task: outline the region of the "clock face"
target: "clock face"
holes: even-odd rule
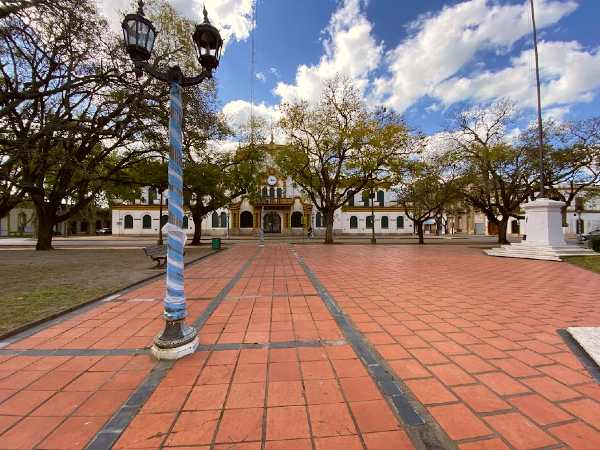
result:
[[[274,176],[272,175],[268,177],[267,181],[269,185],[274,186],[277,182],[277,178]]]

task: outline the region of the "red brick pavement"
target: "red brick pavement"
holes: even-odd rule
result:
[[[299,246],[298,251],[352,321],[447,434],[462,450],[564,448],[599,450],[600,446],[600,387],[591,378],[557,333],[558,329],[574,326],[598,326],[600,322],[600,276],[564,263],[518,260],[487,257],[479,250],[462,247],[368,246]]]
[[[345,312],[449,438],[463,450],[564,448],[600,450],[600,390],[555,331],[570,325],[598,325],[600,310],[593,298],[600,287],[600,277],[565,264],[489,258],[475,249],[457,247],[297,246],[298,251]],[[201,351],[176,362],[114,446],[123,449],[191,448],[252,450],[337,449],[413,449],[409,438],[333,319],[288,245],[266,246],[199,332],[202,344],[281,343],[292,341],[321,341],[319,348],[297,344],[284,348]],[[0,449],[42,448],[47,449],[84,448],[157,364],[147,355],[98,356],[12,355],[0,354]],[[5,347],[14,350],[95,349],[130,349],[147,347],[162,325],[163,281],[153,282]],[[249,246],[239,246],[186,269],[186,284],[191,320],[197,317],[257,250]]]

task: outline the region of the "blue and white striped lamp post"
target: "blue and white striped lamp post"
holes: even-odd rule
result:
[[[187,312],[184,288],[184,262],[183,258],[186,235],[182,228],[184,212],[183,207],[182,152],[182,122],[183,116],[181,92],[183,87],[196,85],[212,77],[212,71],[218,67],[223,41],[218,31],[208,20],[206,9],[204,9],[204,22],[197,26],[192,36],[203,71],[195,77],[185,77],[178,66],[171,67],[165,72],[159,71],[147,62],[151,55],[157,32],[151,22],[144,16],[142,0],[138,0],[138,11],[134,14],[128,14],[122,24],[125,46],[134,64],[136,75],[140,76],[145,72],[153,77],[170,85],[170,109],[169,138],[170,146],[168,170],[169,192],[169,202],[168,207],[169,219],[163,230],[167,233],[167,264],[166,291],[164,303],[165,330],[155,337],[152,352],[158,359],[177,359],[193,352],[198,345],[197,331],[185,323]]]

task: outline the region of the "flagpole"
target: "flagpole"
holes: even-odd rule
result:
[[[534,49],[535,57],[536,77],[537,97],[538,119],[539,147],[539,158],[540,180],[540,198],[544,198],[545,194],[544,165],[544,141],[542,119],[541,93],[538,48],[537,35],[537,31],[535,19],[535,15],[534,0],[530,0],[531,6],[531,11],[533,27]]]

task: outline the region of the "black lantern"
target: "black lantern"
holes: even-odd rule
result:
[[[157,32],[151,21],[144,17],[143,6],[143,0],[138,1],[138,12],[126,15],[122,24],[125,45],[128,53],[133,61],[148,61],[152,52]]]
[[[212,25],[209,20],[206,9],[204,7],[204,22],[196,27],[193,37],[194,42],[196,46],[199,62],[204,69],[210,72],[218,67],[223,45],[223,41],[217,28]]]

